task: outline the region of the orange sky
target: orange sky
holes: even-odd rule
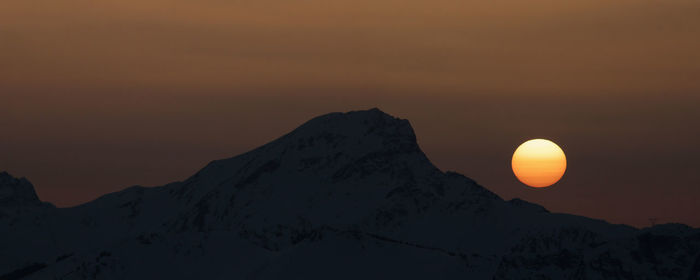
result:
[[[283,1],[157,0],[59,1],[37,0],[6,2],[0,10],[0,152],[0,169],[33,180],[41,198],[63,206],[77,204],[134,184],[156,185],[187,177],[210,160],[232,156],[284,134],[307,119],[328,112],[378,107],[389,113],[412,121],[423,149],[440,168],[464,172],[505,198],[519,197],[539,203],[551,209],[646,226],[650,217],[700,226],[699,205],[700,109],[700,2],[693,0],[663,1],[521,1],[507,0],[485,1]],[[530,138],[548,138],[559,144],[567,154],[569,167],[562,181],[550,189],[534,191],[521,187],[510,171],[509,158],[517,145]]]

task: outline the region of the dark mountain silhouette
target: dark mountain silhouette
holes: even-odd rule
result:
[[[506,201],[463,175],[438,170],[421,151],[410,123],[373,109],[346,113],[334,113],[314,118],[288,134],[259,148],[233,158],[214,161],[185,181],[152,188],[132,187],[73,208],[57,208],[39,201],[31,184],[26,179],[17,179],[0,172],[0,279],[356,279],[360,278],[419,279],[700,279],[700,230],[675,223],[640,229],[572,215],[551,213],[541,206],[518,199]]]

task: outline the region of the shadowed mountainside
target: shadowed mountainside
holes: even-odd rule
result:
[[[661,225],[641,230],[574,215],[551,213],[541,206],[517,199],[506,201],[463,175],[438,170],[421,151],[409,122],[373,109],[344,113],[333,113],[314,118],[288,134],[256,149],[232,158],[214,161],[186,180],[155,188],[131,187],[73,208],[59,208],[40,202],[28,180],[0,174],[0,279],[149,279],[154,278],[253,279],[303,278],[308,279],[404,278],[475,279],[698,279],[700,270],[700,230],[677,224]]]

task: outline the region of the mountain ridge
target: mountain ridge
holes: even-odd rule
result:
[[[0,278],[16,271],[32,271],[25,275],[28,279],[147,279],[154,276],[184,279],[195,277],[216,279],[237,276],[248,279],[273,279],[293,275],[309,279],[373,277],[380,275],[404,276],[413,279],[429,277],[514,279],[523,278],[580,279],[586,275],[607,279],[639,279],[648,274],[660,279],[681,279],[697,274],[692,265],[700,251],[700,230],[681,226],[665,226],[646,231],[578,216],[549,212],[542,206],[517,199],[506,201],[465,176],[454,172],[443,172],[433,165],[421,150],[410,122],[389,115],[377,109],[344,113],[332,113],[314,118],[285,135],[246,153],[230,158],[212,161],[186,180],[152,188],[135,186],[71,208],[51,208],[33,216],[20,217],[20,223],[0,225],[4,233],[0,248],[8,249],[0,254]],[[355,271],[347,271],[347,262],[353,262]],[[335,271],[345,271],[348,275],[338,275]],[[608,266],[611,261],[621,265]]]

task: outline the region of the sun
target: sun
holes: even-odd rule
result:
[[[551,141],[544,139],[535,139],[524,142],[515,151],[512,158],[512,168],[515,175],[519,181],[531,187],[540,188],[551,186],[560,180],[564,174],[567,166],[566,158],[564,152],[558,145]]]

